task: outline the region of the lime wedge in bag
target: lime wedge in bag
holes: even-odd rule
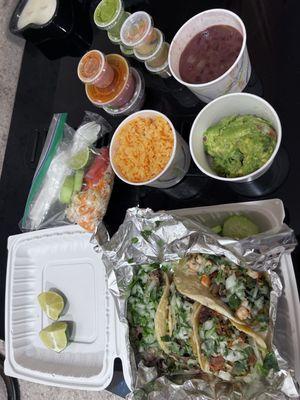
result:
[[[79,170],[83,168],[88,164],[90,156],[90,151],[88,147],[86,147],[78,152],[72,156],[69,162],[69,167],[73,169],[74,170]]]

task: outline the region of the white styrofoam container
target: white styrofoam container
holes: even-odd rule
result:
[[[78,389],[93,390],[103,390],[112,380],[114,358],[119,357],[122,361],[125,381],[128,387],[132,388],[131,374],[128,351],[126,347],[124,327],[118,321],[114,303],[108,289],[104,266],[90,243],[90,235],[75,226],[67,226],[13,236],[8,239],[9,254],[7,268],[6,297],[6,350],[5,373],[10,376],[45,384]],[[289,365],[295,369],[296,377],[300,383],[300,330],[298,293],[291,256],[285,254],[277,271],[282,279],[284,290],[279,302],[275,336],[275,343],[283,357],[289,361]],[[281,199],[269,200],[176,210],[171,212],[173,215],[192,216],[209,226],[220,224],[228,215],[242,213],[252,218],[259,226],[262,232],[282,224],[285,215]],[[38,337],[38,332],[49,323],[40,310],[36,298],[40,292],[55,287],[65,294],[69,303],[69,309],[62,319],[75,321],[75,332],[72,343],[62,353],[58,354],[45,349]]]
[[[114,358],[119,357],[125,365],[124,375],[127,385],[131,387],[127,352],[124,340],[125,336],[121,323],[117,328],[116,312],[113,300],[108,289],[104,265],[90,242],[91,235],[76,226],[68,226],[12,236],[8,240],[8,261],[7,265],[5,333],[6,339],[6,350],[5,371],[7,375],[39,383],[77,389],[101,390],[107,387],[111,381],[113,374]],[[41,329],[51,323],[41,310],[37,301],[38,293],[53,288],[60,290],[68,300],[66,314],[60,319],[74,322],[74,330],[71,343],[64,351],[58,354],[45,348],[41,342],[38,334]]]

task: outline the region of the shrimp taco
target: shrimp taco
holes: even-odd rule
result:
[[[224,257],[202,254],[194,254],[183,260],[182,259],[175,269],[174,276],[174,281],[177,288],[182,294],[203,305],[211,308],[229,318],[237,324],[245,325],[250,333],[255,336],[262,346],[268,334],[270,325],[269,320],[270,296],[271,289],[268,280],[268,274],[241,267],[229,261]]]

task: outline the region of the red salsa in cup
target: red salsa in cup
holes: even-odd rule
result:
[[[239,54],[242,46],[243,38],[241,33],[236,29],[228,25],[214,25],[200,32],[192,38],[183,51],[180,58],[179,65],[179,72],[182,80],[188,83],[197,84],[201,84],[209,82],[216,79],[222,75],[233,65]]]

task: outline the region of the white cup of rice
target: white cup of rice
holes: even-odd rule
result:
[[[188,145],[176,131],[171,121],[163,114],[154,110],[141,110],[127,117],[118,127],[114,133],[110,146],[110,159],[113,170],[120,179],[128,184],[137,186],[144,185],[160,188],[168,188],[174,186],[183,179],[189,168],[190,164],[190,155]]]

